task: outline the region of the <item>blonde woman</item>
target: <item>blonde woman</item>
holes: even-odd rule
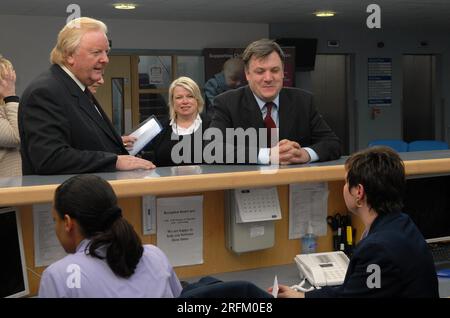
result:
[[[15,89],[16,74],[10,61],[0,55],[0,177],[13,176],[21,175],[20,140],[18,128],[17,113],[18,112],[19,98],[16,94]]]
[[[210,121],[208,117],[202,114],[204,102],[201,92],[197,84],[190,77],[180,77],[171,83],[169,90],[169,99],[168,103],[170,119],[162,123],[163,127],[163,131],[147,146],[143,155],[145,159],[150,160],[157,166],[189,165],[202,163],[201,156],[197,155],[198,159],[194,155],[195,151],[203,150],[202,134],[205,129],[209,127]],[[191,145],[182,149],[179,142],[183,142],[183,145]],[[194,134],[201,134],[195,139]],[[184,138],[191,138],[190,143]],[[200,141],[202,145],[195,145]]]

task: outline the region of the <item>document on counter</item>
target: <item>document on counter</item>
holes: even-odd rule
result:
[[[51,212],[52,207],[52,203],[46,203],[44,204],[34,204],[33,207],[34,240],[35,262],[34,267],[47,266],[62,258],[67,255],[61,245],[55,233],[55,227]]]
[[[306,234],[308,225],[310,223],[316,236],[321,236],[326,235],[327,229],[327,225],[326,221],[328,205],[328,186],[326,182],[321,182],[317,183],[309,183],[289,184],[289,239],[294,239],[299,238]]]
[[[133,146],[133,149],[129,151],[130,155],[135,155],[141,151],[151,140],[161,132],[162,126],[155,116],[152,115],[146,120],[139,125],[138,129],[137,129],[129,135],[137,138]]]
[[[203,264],[203,196],[191,196],[187,197],[179,197],[163,198],[157,199],[157,245],[167,256],[170,262],[174,266],[181,266],[199,264]]]

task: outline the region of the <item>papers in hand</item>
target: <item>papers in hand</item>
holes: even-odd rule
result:
[[[154,116],[150,116],[148,119],[141,123],[139,127],[132,133],[129,135],[137,138],[133,146],[133,149],[129,151],[130,155],[135,155],[141,151],[151,140],[161,132],[162,127],[158,120]]]
[[[277,298],[279,289],[278,283],[277,276],[275,276],[272,290],[272,296],[275,298]]]

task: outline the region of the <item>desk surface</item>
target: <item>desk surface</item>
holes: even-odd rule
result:
[[[275,274],[277,277],[278,283],[291,286],[300,282],[299,273],[296,264],[289,264],[285,265],[281,265],[249,270],[224,273],[210,275],[224,281],[243,280],[250,281],[259,287],[264,290],[273,285]],[[450,278],[439,278],[439,293],[440,297],[450,297]],[[198,281],[202,276],[198,277],[192,277],[185,280],[191,283]]]
[[[163,167],[148,171],[141,170],[124,172],[102,173],[96,174],[110,181],[119,197],[126,197],[139,196],[145,194],[178,194],[197,191],[206,191],[253,186],[266,186],[288,184],[302,182],[313,182],[343,180],[345,173],[344,165],[346,157],[342,157],[341,159],[327,162],[298,165],[281,166],[241,165],[212,165]],[[55,188],[72,175],[39,176],[35,175],[4,178],[0,178],[0,206],[31,203],[48,202],[52,200]],[[401,157],[405,160],[406,175],[413,176],[450,173],[450,150],[438,151],[401,153]]]

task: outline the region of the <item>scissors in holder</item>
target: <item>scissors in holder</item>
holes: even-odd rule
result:
[[[338,251],[340,247],[341,238],[342,232],[342,228],[343,218],[340,213],[337,213],[333,216],[327,216],[327,220],[326,218],[328,224],[331,228],[333,232],[333,250]]]
[[[341,226],[343,219],[339,212],[337,213],[333,216],[327,216],[327,222],[329,226],[330,226],[333,231],[337,231],[340,226]]]

